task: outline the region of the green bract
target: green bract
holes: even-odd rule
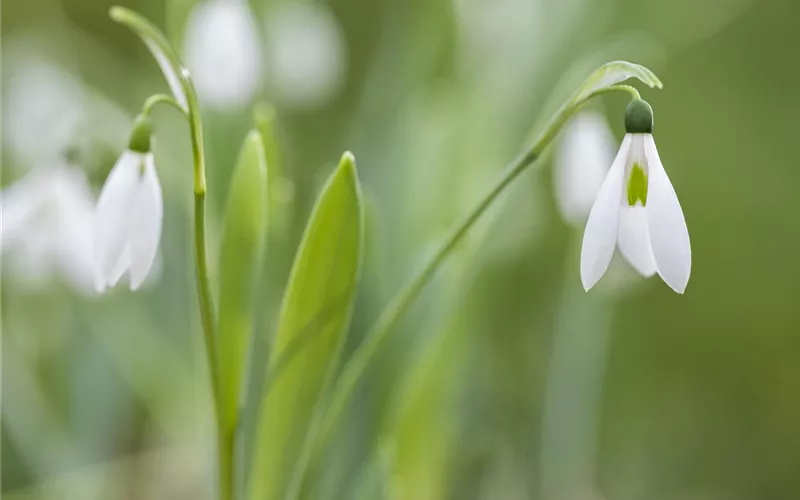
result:
[[[115,6],[110,9],[110,16],[113,20],[130,28],[142,39],[159,65],[177,102],[187,112],[189,111],[187,82],[188,74],[184,69],[178,57],[173,50],[165,36],[145,18],[134,12],[123,7]]]
[[[579,103],[585,100],[592,94],[605,88],[607,88],[634,77],[638,79],[647,85],[652,88],[662,88],[663,84],[653,72],[647,68],[641,65],[625,61],[614,61],[605,64],[593,72],[584,82],[579,88],[570,101],[573,104]]]

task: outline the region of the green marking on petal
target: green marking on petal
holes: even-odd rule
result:
[[[635,206],[637,201],[641,201],[641,206],[646,206],[648,186],[648,180],[643,168],[639,163],[634,163],[632,167],[628,181],[627,198],[629,206]]]

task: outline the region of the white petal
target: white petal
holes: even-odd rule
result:
[[[591,211],[586,225],[581,252],[581,277],[585,290],[589,290],[604,274],[613,255],[617,240],[617,235],[623,188],[625,167],[631,143],[631,135],[627,134],[624,139],[618,153],[600,190]]]
[[[282,2],[276,7],[269,17],[265,28],[267,56],[270,65],[267,72],[281,102],[297,108],[310,108],[321,104],[332,98],[342,85],[346,71],[347,48],[341,28],[335,16],[320,2]]]
[[[640,206],[630,207],[622,206],[620,216],[618,242],[620,251],[626,259],[638,273],[645,277],[650,277],[657,271],[650,247],[646,209]]]
[[[614,138],[603,116],[595,112],[583,111],[572,119],[559,142],[554,154],[554,184],[557,202],[563,218],[573,224],[584,224],[607,173],[614,159]]]
[[[161,235],[163,212],[163,202],[162,193],[152,154],[147,154],[144,175],[140,182],[134,203],[134,208],[132,213],[129,244],[131,264],[130,284],[131,290],[136,290],[145,279],[153,263],[158,247]]]
[[[683,293],[687,285],[691,270],[691,249],[688,231],[678,198],[660,160],[652,135],[647,135],[645,139],[645,148],[649,170],[648,192],[646,210],[652,251],[658,273],[667,284],[678,293]]]
[[[244,105],[251,101],[261,86],[262,74],[262,47],[254,17],[245,0],[213,0],[197,4],[188,20],[184,43],[187,66],[191,70],[200,98],[212,105],[223,107],[234,107]]]
[[[140,167],[144,159],[143,155],[128,151],[121,156],[112,170],[102,190],[98,201],[95,219],[95,284],[98,291],[102,291],[121,259],[128,242],[130,223],[130,217],[136,191],[139,184]]]
[[[109,287],[115,287],[123,275],[131,266],[131,260],[130,243],[124,249],[120,258],[117,262],[114,268],[108,276],[105,285]]]

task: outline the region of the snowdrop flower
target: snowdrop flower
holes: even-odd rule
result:
[[[270,82],[277,92],[279,99],[285,104],[300,108],[309,108],[323,103],[335,94],[341,85],[344,74],[345,62],[345,45],[340,26],[332,14],[323,7],[305,3],[290,2],[276,8],[270,16],[265,29]]]
[[[209,0],[196,5],[188,21],[184,44],[187,66],[192,73],[199,97],[212,106],[227,108],[245,105],[252,100],[260,88],[262,83],[261,48],[258,31],[251,12],[245,0]]]
[[[103,187],[98,202],[95,221],[95,288],[99,293],[116,284],[125,272],[129,270],[131,290],[136,290],[146,278],[152,266],[158,247],[161,233],[163,210],[162,192],[150,146],[151,127],[146,119],[139,118],[134,126],[129,148],[117,161]]]
[[[563,218],[570,223],[583,226],[590,211],[610,165],[613,160],[613,135],[603,115],[590,111],[583,111],[573,118],[564,132],[554,155],[554,185],[557,204]]]
[[[683,293],[687,285],[691,269],[691,252],[689,236],[683,213],[676,194],[660,160],[652,134],[653,118],[651,106],[640,98],[629,103],[625,116],[626,135],[594,203],[585,230],[581,255],[581,276],[584,288],[588,290],[604,275],[617,245],[625,258],[642,276],[649,277],[656,273],[676,292]]]
[[[37,168],[20,180],[3,190],[0,196],[0,250],[9,273],[21,284],[36,288],[48,286],[54,277],[62,277],[74,290],[88,294],[92,294],[93,244],[92,222],[94,215],[94,200],[84,172],[80,169],[62,164]]]
[[[58,66],[50,63],[41,57],[27,55],[17,57],[23,61],[12,67],[11,77],[3,96],[3,118],[6,125],[3,132],[7,145],[17,159],[28,166],[46,164],[59,156],[68,145],[85,112],[86,95],[81,85],[70,73]]]

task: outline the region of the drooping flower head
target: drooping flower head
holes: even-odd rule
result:
[[[161,234],[163,210],[162,192],[150,146],[151,127],[147,119],[139,118],[134,127],[128,149],[118,159],[103,187],[98,201],[95,224],[95,287],[99,293],[116,285],[125,272],[129,271],[131,289],[136,290],[147,277],[156,255]]]
[[[626,135],[593,205],[585,230],[581,255],[581,277],[585,289],[589,290],[604,274],[617,246],[625,258],[642,276],[649,277],[656,273],[676,292],[684,293],[691,271],[691,250],[689,236],[684,217],[678,198],[662,164],[652,135],[653,115],[650,105],[645,100],[635,99],[628,106],[625,117]]]

